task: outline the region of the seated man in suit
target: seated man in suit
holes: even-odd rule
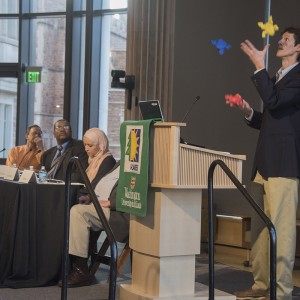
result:
[[[57,142],[57,146],[51,148],[44,152],[41,159],[41,165],[45,167],[49,178],[61,180],[65,181],[66,173],[68,164],[71,157],[75,156],[79,158],[81,164],[85,170],[88,165],[88,157],[85,151],[83,143],[81,140],[77,140],[72,138],[72,130],[70,124],[67,120],[62,119],[55,122],[53,134]],[[72,174],[72,182],[83,182],[79,172],[74,165],[74,170]]]
[[[43,153],[44,149],[42,137],[42,132],[41,128],[37,125],[32,125],[27,128],[25,136],[26,141],[26,145],[16,146],[10,149],[6,161],[6,166],[12,166],[15,164],[20,170],[27,169],[32,165],[35,171],[40,170],[41,164],[40,166],[41,157]]]

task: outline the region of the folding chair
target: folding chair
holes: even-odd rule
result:
[[[131,249],[129,247],[129,222],[130,218],[129,214],[117,211],[112,207],[110,214],[109,224],[111,228],[117,242],[125,244],[118,258],[117,265],[117,270],[118,275],[124,265],[128,257],[131,253]],[[102,231],[91,231],[90,236],[90,244],[89,251],[91,258],[91,262],[89,268],[90,272],[94,275],[99,267],[101,263],[108,265],[110,265],[110,256],[106,254],[109,247],[109,241],[106,237],[98,252],[97,246],[97,242],[99,238]],[[114,191],[117,189],[115,187]]]
[[[96,272],[101,264],[110,265],[110,261],[111,257],[107,254],[107,251],[109,247],[109,241],[107,237],[106,237],[99,251],[95,251],[95,246],[90,246],[94,249],[93,250],[91,254],[91,262],[89,268],[91,274],[95,275]],[[122,250],[118,258],[117,265],[117,273],[119,274],[128,258],[131,254],[131,250],[129,247],[129,238],[127,237],[126,241]],[[101,232],[98,232],[98,236],[100,236]],[[96,236],[96,233],[92,233],[91,236],[95,234]],[[97,241],[96,239],[96,243],[97,245]]]
[[[115,237],[116,241],[122,243],[126,243],[118,258],[117,265],[117,269],[118,275],[121,270],[128,257],[131,253],[131,249],[129,247],[129,225],[130,215],[127,213],[116,211],[116,198],[117,188],[118,182],[117,181],[111,192],[109,199],[111,203],[110,209],[111,207],[110,213],[109,224]],[[94,275],[99,267],[101,263],[108,265],[110,265],[110,257],[106,253],[110,245],[108,240],[106,237],[99,251],[97,249],[97,241],[102,231],[95,232],[91,230],[90,237],[90,243],[89,252],[91,256],[91,262],[89,268],[90,272]],[[119,162],[115,165],[117,166]]]

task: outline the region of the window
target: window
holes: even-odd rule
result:
[[[107,106],[107,115],[109,119],[106,120],[106,124],[102,124],[102,119],[100,118],[99,127],[106,129],[110,140],[110,147],[112,152],[116,157],[120,158],[120,140],[119,131],[121,123],[124,121],[124,108],[125,90],[121,89],[114,89],[110,88],[111,76],[110,78],[111,70],[126,70],[126,52],[127,24],[127,15],[121,14],[116,14],[107,17],[110,28],[110,40],[108,45],[109,49],[109,57],[110,57],[108,73],[109,77],[109,94]],[[100,98],[100,104],[106,102]],[[107,129],[104,127],[107,126]],[[101,105],[100,110],[101,112]]]
[[[127,8],[127,0],[103,0],[102,8],[105,9],[116,9]]]
[[[0,140],[7,149],[16,144],[24,144],[24,136],[27,125],[38,124],[42,127],[45,147],[49,148],[57,144],[52,135],[54,122],[58,119],[65,117],[70,119],[72,125],[74,137],[81,139],[87,126],[85,121],[88,117],[89,125],[101,127],[108,135],[113,154],[119,158],[119,129],[124,113],[125,90],[110,89],[111,75],[111,69],[126,69],[127,0],[75,0],[71,1],[63,0],[1,0],[0,11],[0,111],[1,117]],[[26,66],[42,67],[41,83],[26,83],[25,78]],[[3,65],[8,63],[15,64],[15,78],[7,78],[1,70]],[[7,90],[13,84],[14,91],[7,97]],[[23,11],[19,12],[19,1]],[[20,64],[23,68],[20,75]],[[66,19],[70,16],[71,23]],[[9,128],[5,133],[3,128]]]
[[[66,0],[31,0],[30,3],[30,12],[33,13],[40,13],[59,12],[65,12],[66,10]]]
[[[0,19],[0,63],[17,62],[18,62],[18,48],[19,44],[18,35],[18,26],[19,22],[18,19],[14,18],[2,18],[4,19]]]
[[[17,0],[1,0],[0,10],[0,14],[14,14],[18,13],[19,1]]]
[[[7,156],[9,150],[14,144],[16,128],[16,112],[15,107],[16,109],[17,93],[17,78],[0,78],[0,150],[5,148],[6,150],[0,153],[0,157],[3,158]]]
[[[89,22],[85,15],[77,18],[73,21],[78,32],[72,32],[81,38],[73,39],[73,48],[76,61],[76,66],[73,61],[73,66],[78,72],[82,74],[82,69],[87,68],[85,59],[91,47],[91,79],[89,83],[91,91],[91,120],[99,120],[91,127],[98,127],[105,131],[108,136],[110,144],[110,150],[116,158],[120,158],[120,147],[119,134],[120,126],[124,119],[124,114],[125,92],[124,90],[110,88],[111,80],[111,70],[116,69],[126,70],[126,50],[127,28],[127,14],[121,11],[120,13],[104,12],[98,9],[97,2],[94,7],[93,16],[91,21],[93,34],[91,40],[90,47],[86,48],[84,42],[86,39],[86,29],[85,24]],[[79,95],[79,112],[78,127],[79,137],[85,133],[79,130],[83,128],[82,124],[85,102],[85,98],[83,78],[78,78],[78,91],[72,90],[72,99],[75,94]],[[127,7],[127,1],[120,1],[123,6],[125,2]],[[105,8],[109,2],[103,1]],[[80,58],[80,63],[77,59]]]
[[[56,144],[53,134],[53,125],[56,120],[63,118],[64,97],[65,57],[65,16],[59,17],[35,18],[30,21],[31,40],[30,41],[30,66],[41,66],[42,70],[41,83],[36,83],[28,84],[29,88],[29,102],[33,110],[34,117],[32,123],[37,124],[43,129],[44,148],[49,148]]]

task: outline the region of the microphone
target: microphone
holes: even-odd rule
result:
[[[182,124],[186,119],[195,103],[200,100],[200,96],[196,96],[194,101],[193,102],[190,106],[186,113],[181,121]]]
[[[21,160],[17,168],[19,169],[26,156],[31,152],[32,152],[32,149],[29,150],[29,151],[25,153],[25,154]]]
[[[0,150],[0,153],[4,152],[6,149],[7,148],[2,148],[4,149]]]
[[[30,166],[32,160],[36,155],[42,151],[40,148],[39,150],[38,150],[35,152],[34,153],[31,157],[29,161],[28,162]],[[29,150],[32,151],[32,150],[33,149]]]
[[[194,101],[193,102],[190,106],[186,113],[181,121],[181,123],[183,123],[187,117],[195,103],[200,100],[200,96],[196,96]],[[181,137],[180,138],[180,143],[182,144],[189,145],[202,148],[206,148],[205,147],[200,145],[194,144],[187,142]]]
[[[34,153],[33,158],[35,156],[43,150],[40,149],[38,150]]]
[[[42,151],[40,148],[38,151],[37,149],[36,153],[35,151],[29,162],[31,162],[34,157]]]

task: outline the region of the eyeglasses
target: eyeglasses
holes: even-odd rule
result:
[[[62,126],[55,126],[55,130],[59,131],[64,130],[70,130],[70,126],[69,125],[66,125]]]

